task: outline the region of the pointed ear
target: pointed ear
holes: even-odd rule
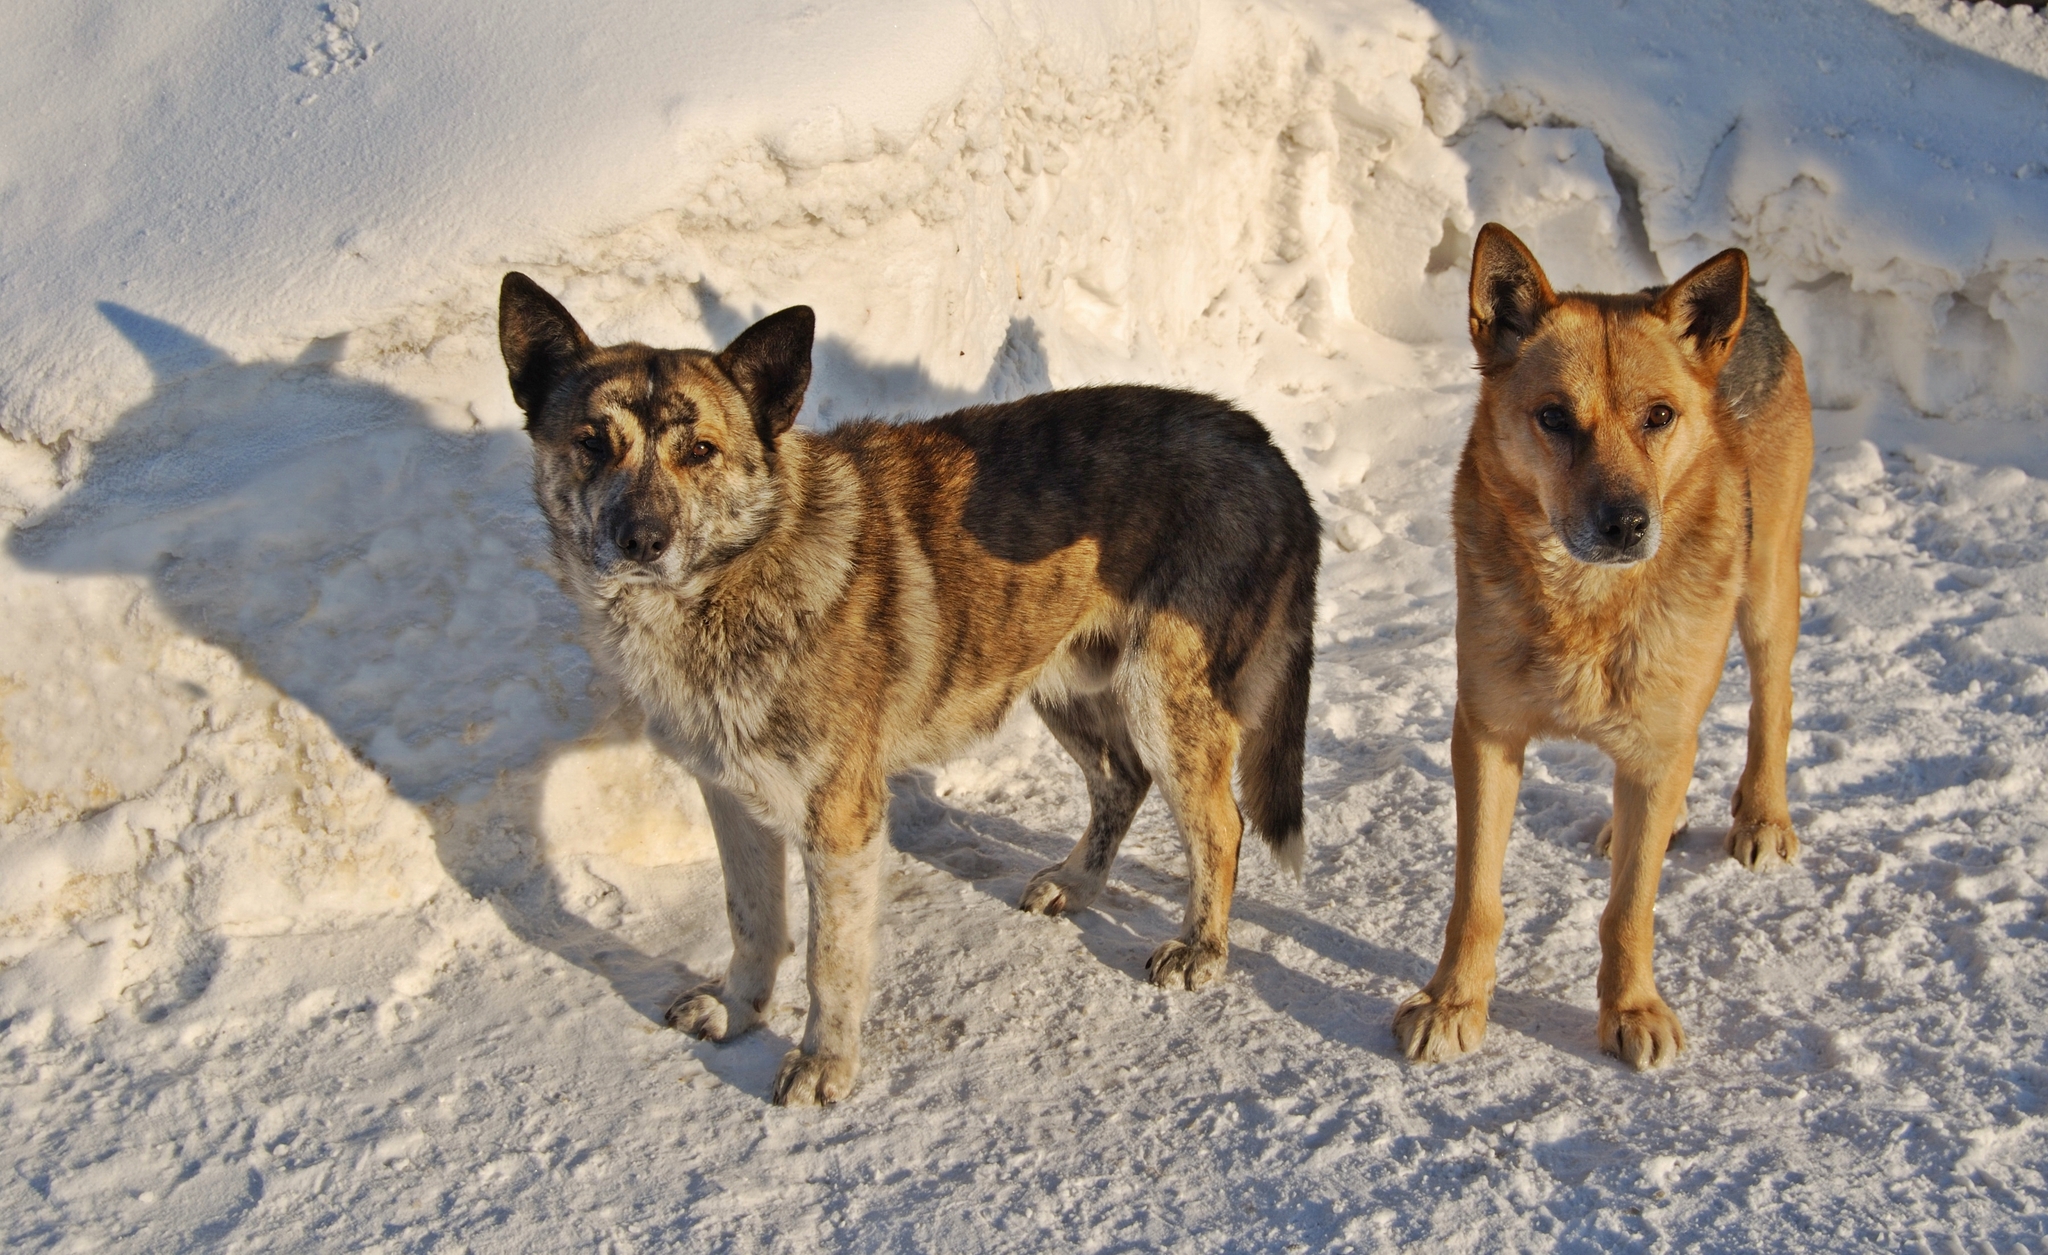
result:
[[[758,434],[764,446],[772,446],[776,438],[793,424],[803,402],[811,374],[811,355],[816,321],[811,307],[799,305],[769,315],[744,331],[715,360],[744,396],[753,415]]]
[[[1475,244],[1470,281],[1468,326],[1483,374],[1504,368],[1513,363],[1522,343],[1534,332],[1543,315],[1557,304],[1557,297],[1532,253],[1512,232],[1497,223],[1486,223]]]
[[[516,403],[531,421],[556,386],[573,369],[579,356],[592,347],[590,340],[563,305],[522,272],[509,272],[502,281],[499,310],[499,331],[501,348]]]
[[[1685,353],[1710,374],[1717,376],[1731,354],[1746,319],[1749,276],[1746,254],[1741,249],[1728,249],[1698,266],[1663,292],[1652,310],[1672,326]]]

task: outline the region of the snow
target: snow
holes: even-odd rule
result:
[[[0,1042],[0,1241],[26,1249],[1041,1248],[2048,1249],[2048,804],[2048,365],[2048,20],[1991,3],[1499,0],[922,0],[918,3],[255,5],[227,0],[168,9],[84,3],[0,17]],[[667,997],[726,960],[721,884],[694,786],[648,751],[577,643],[575,614],[541,570],[525,443],[495,354],[494,287],[512,265],[540,277],[602,338],[710,346],[785,303],[813,304],[822,330],[807,424],[1123,379],[1210,388],[1244,401],[1297,462],[1329,524],[1310,748],[1310,860],[1299,885],[1248,855],[1223,987],[1180,996],[1144,984],[1142,959],[1178,920],[1180,860],[1165,811],[1149,804],[1097,909],[1055,922],[1011,910],[1028,872],[1057,858],[1086,818],[1077,773],[1028,712],[971,755],[896,782],[882,949],[860,1090],[823,1113],[768,1108],[765,1089],[803,1014],[800,960],[786,968],[766,1032],[717,1048],[658,1027]],[[1509,923],[1488,1043],[1459,1063],[1418,1069],[1396,1055],[1391,1010],[1434,964],[1451,878],[1449,477],[1475,390],[1461,319],[1470,238],[1490,218],[1515,227],[1562,286],[1637,287],[1738,244],[1807,359],[1822,453],[1810,499],[1790,784],[1806,850],[1788,871],[1752,876],[1718,854],[1747,706],[1739,656],[1704,727],[1691,827],[1664,874],[1658,972],[1692,1045],[1669,1072],[1627,1073],[1591,1041],[1608,766],[1576,744],[1532,750],[1508,870]]]

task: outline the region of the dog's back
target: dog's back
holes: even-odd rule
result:
[[[1287,862],[1299,858],[1301,748],[1305,725],[1320,525],[1300,481],[1258,421],[1214,397],[1162,388],[1122,386],[1076,389],[964,410],[920,423],[855,422],[823,434],[816,443],[847,456],[881,512],[916,546],[907,582],[929,588],[932,618],[915,648],[930,655],[929,716],[950,727],[961,721],[940,711],[954,693],[992,687],[998,699],[980,704],[995,715],[1050,663],[1049,687],[1085,689],[1108,674],[1162,614],[1200,635],[1203,670],[1183,681],[1203,686],[1247,728],[1240,782],[1252,824]]]

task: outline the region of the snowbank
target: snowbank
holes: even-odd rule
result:
[[[863,1182],[888,1240],[928,1247],[1090,1232],[1105,1242],[1902,1243],[1926,1225],[2038,1241],[2047,592],[2048,23],[2029,13],[1928,1],[119,6],[0,13],[0,1045],[17,1077],[9,1241],[89,1234],[169,1249],[235,1232],[274,1244],[367,1242],[379,1215],[426,1216],[422,1232],[519,1245],[569,1216],[620,1243],[828,1240],[817,1182]],[[1237,978],[1213,1000],[1161,1000],[1129,977],[1175,894],[1170,833],[1148,810],[1105,908],[1071,924],[1013,918],[1015,889],[1080,821],[1070,769],[1027,716],[979,755],[901,784],[890,944],[862,1101],[820,1127],[868,1139],[842,1154],[757,1105],[774,1036],[727,1051],[646,1037],[661,1002],[724,960],[716,875],[694,788],[637,740],[578,646],[574,617],[540,567],[525,443],[495,355],[496,283],[516,265],[559,293],[599,338],[719,344],[756,316],[802,300],[819,310],[817,373],[804,421],[932,411],[1027,390],[1124,378],[1204,387],[1243,399],[1302,469],[1330,525],[1311,767],[1314,863],[1305,889],[1247,865]],[[1532,756],[1495,1042],[1463,1071],[1415,1072],[1389,1056],[1385,1023],[1425,974],[1447,897],[1450,469],[1473,394],[1462,304],[1472,235],[1497,218],[1524,235],[1560,285],[1621,289],[1665,280],[1729,245],[1743,248],[1806,357],[1826,453],[1813,504],[1794,782],[1812,857],[1787,878],[1735,877],[1710,857],[1740,755],[1739,667],[1711,719],[1694,799],[1699,848],[1676,858],[1662,962],[1703,1061],[1650,1091],[1603,1064],[1586,1041],[1605,771],[1571,746]],[[1120,1178],[1061,1194],[1132,1146],[1182,1214],[1165,1217]],[[81,1077],[109,1058],[144,1119],[102,1128]],[[361,1108],[307,1090],[301,1058],[377,1101]],[[420,1164],[448,1186],[442,1231],[405,1181]],[[747,1204],[738,1180],[809,1202],[782,1222]],[[987,1164],[1040,1154],[1045,1179],[985,1179]],[[537,1088],[500,1112],[474,1090],[521,1076]],[[696,1138],[680,1149],[637,1120],[761,1137]],[[977,1197],[984,1211],[919,1221],[921,1201]],[[538,1126],[555,1148],[511,1167],[507,1146]],[[771,1023],[786,1030],[802,984],[791,972]],[[312,1173],[338,1174],[350,1204],[324,1204]],[[652,1178],[578,1167],[614,1153]]]

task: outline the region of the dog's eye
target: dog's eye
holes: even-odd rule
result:
[[[609,454],[610,448],[608,440],[602,433],[592,432],[581,437],[575,442],[580,449],[595,459],[603,459]]]
[[[692,466],[704,464],[717,453],[716,447],[708,442],[700,440],[694,443],[690,448],[686,456],[687,463]]]
[[[1653,430],[1660,429],[1669,425],[1675,420],[1676,414],[1671,406],[1662,403],[1651,406],[1646,419],[1646,427]]]
[[[1562,433],[1571,430],[1571,415],[1562,405],[1548,404],[1539,409],[1536,416],[1539,425],[1547,432]]]

